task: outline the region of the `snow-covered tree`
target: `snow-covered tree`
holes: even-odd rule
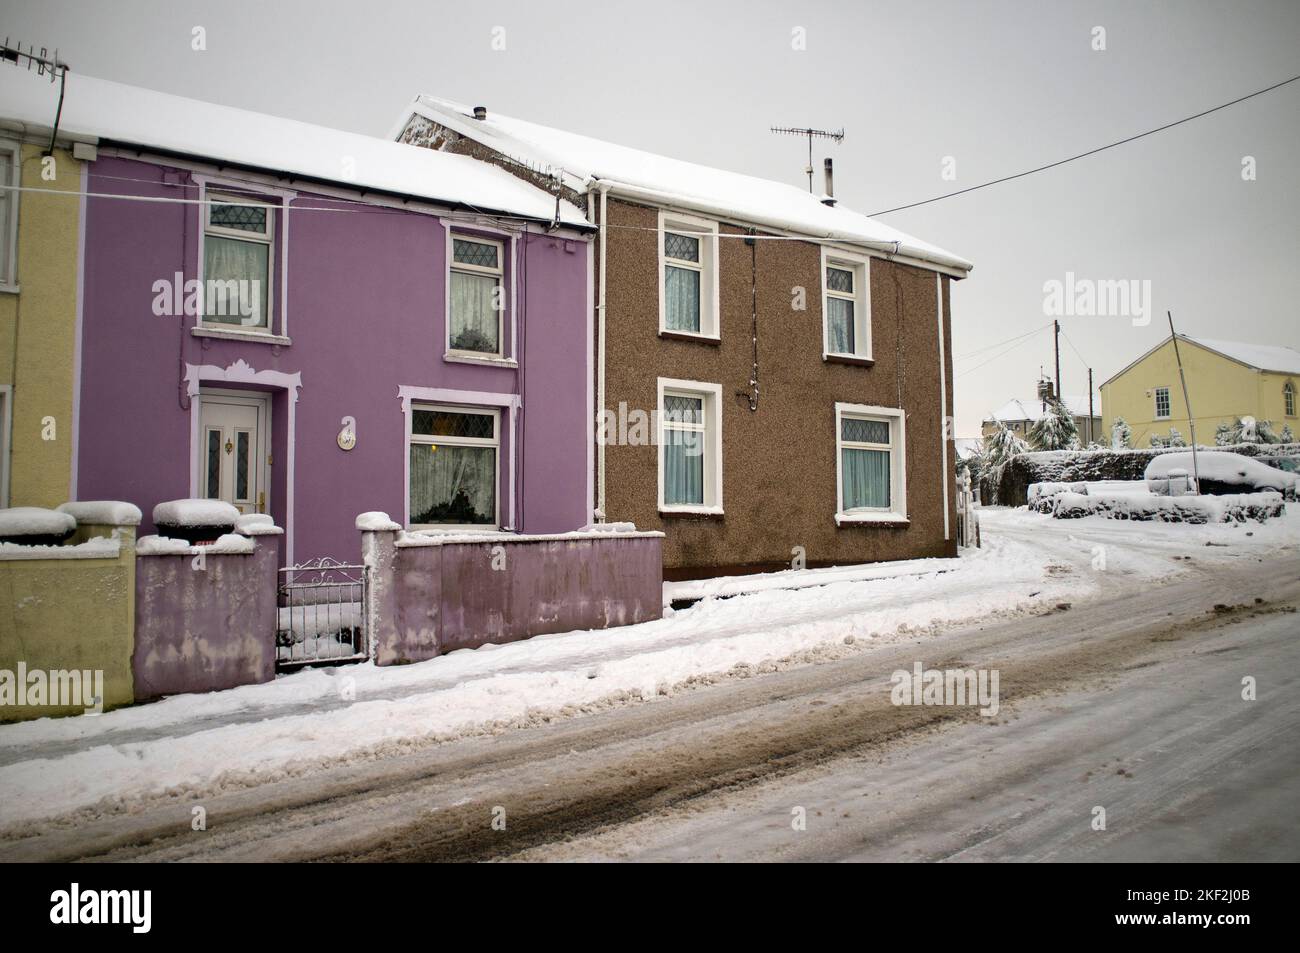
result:
[[[1077,425],[1073,417],[1061,401],[1051,397],[1045,404],[1045,413],[1031,427],[1027,435],[1031,444],[1038,450],[1060,450],[1078,446],[1079,435]]]
[[[1280,437],[1273,428],[1271,420],[1261,420],[1256,422],[1256,429],[1257,441],[1263,443],[1274,444],[1282,442]]]
[[[987,467],[991,469],[1000,466],[1013,457],[1028,450],[1028,444],[1018,435],[1003,424],[999,422],[996,430],[991,433],[984,438],[983,456]]]
[[[1232,425],[1225,423],[1221,423],[1216,427],[1215,440],[1215,445],[1220,447],[1229,446],[1234,442],[1233,437],[1233,429]]]
[[[1279,435],[1280,442],[1289,444],[1295,442],[1294,435],[1289,425],[1285,425]]]
[[[1172,447],[1187,447],[1186,442],[1177,428],[1171,427],[1168,435],[1167,446]]]
[[[1164,448],[1169,446],[1169,442],[1167,437],[1162,436],[1158,433],[1152,432],[1149,436],[1149,443],[1152,448]]]
[[[1132,431],[1130,426],[1123,417],[1119,416],[1113,421],[1111,429],[1111,448],[1116,450],[1131,448]]]

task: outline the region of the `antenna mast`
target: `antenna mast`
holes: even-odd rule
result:
[[[806,136],[808,141],[808,163],[805,171],[809,180],[809,191],[813,194],[813,178],[814,170],[812,152],[814,138],[825,138],[838,143],[842,141],[845,135],[843,127],[837,131],[830,131],[811,128],[789,127],[778,127],[774,126],[769,128],[772,133]]]

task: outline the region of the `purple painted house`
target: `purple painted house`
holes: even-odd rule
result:
[[[60,133],[89,144],[83,177],[82,258],[73,482],[76,498],[130,500],[148,516],[156,502],[185,497],[221,497],[247,512],[268,512],[285,531],[281,560],[293,564],[324,555],[355,562],[360,546],[353,519],[362,511],[383,510],[406,526],[563,533],[591,522],[591,230],[579,209],[499,168],[462,157],[167,95],[70,74]]]

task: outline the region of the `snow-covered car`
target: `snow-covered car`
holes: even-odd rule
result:
[[[1175,471],[1185,471],[1189,478],[1195,473],[1199,474],[1200,489],[1203,494],[1221,495],[1268,491],[1280,492],[1286,500],[1295,500],[1299,479],[1296,474],[1278,469],[1241,454],[1219,451],[1197,450],[1195,471],[1191,452],[1175,452],[1156,455],[1149,463],[1144,474],[1148,489],[1156,495],[1169,495],[1170,475]],[[1177,486],[1179,474],[1174,474]]]

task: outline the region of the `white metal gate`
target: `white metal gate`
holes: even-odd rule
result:
[[[280,582],[278,589],[277,667],[286,668],[315,663],[353,661],[367,658],[369,651],[365,625],[366,566],[357,564],[344,564],[327,556],[300,565],[279,570]]]

